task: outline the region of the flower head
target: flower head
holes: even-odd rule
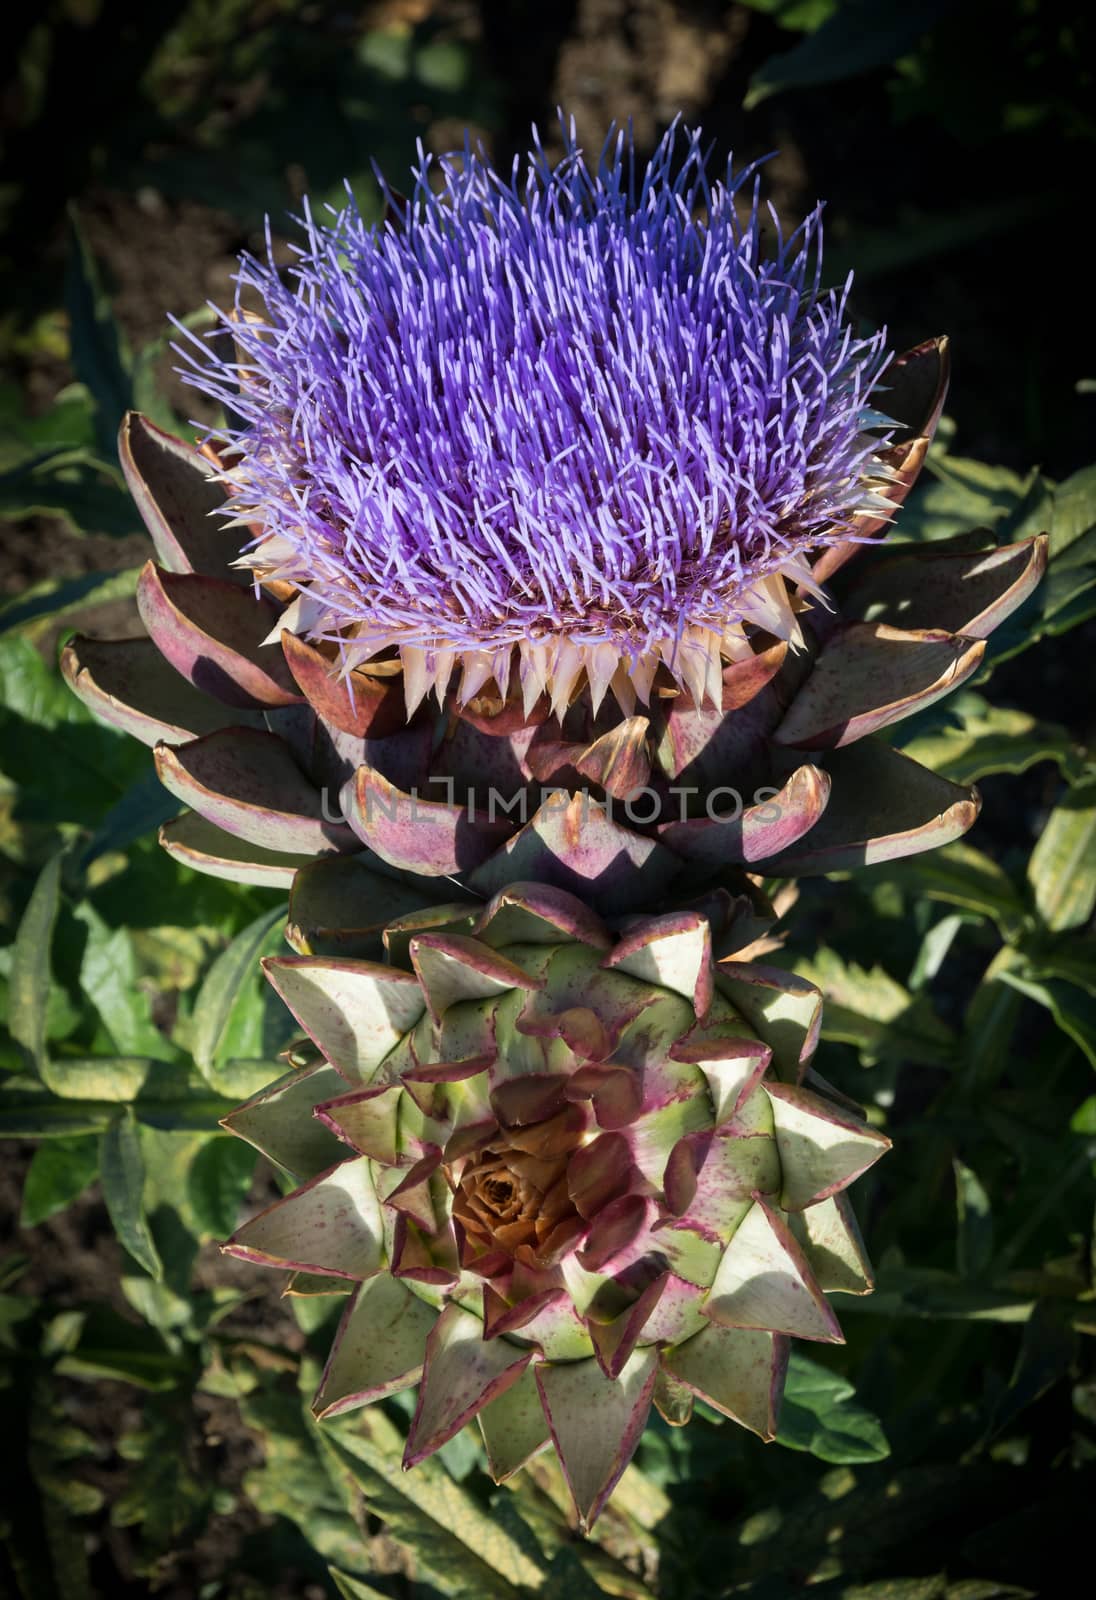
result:
[[[225,1248],[244,1259],[305,1275],[289,1292],[352,1291],[314,1405],[319,1417],[332,1417],[422,1381],[403,1463],[413,1467],[478,1417],[492,1474],[501,1480],[553,1442],[584,1525],[592,1524],[635,1449],[652,1404],[678,1424],[687,1420],[695,1394],[762,1436],[773,1438],[790,1335],[828,1343],[842,1339],[826,1290],[866,1293],[872,1280],[843,1190],[886,1151],[889,1142],[808,1070],[820,1023],[820,993],[793,975],[740,960],[713,962],[711,925],[695,910],[636,920],[618,936],[579,899],[539,883],[512,884],[477,911],[452,905],[413,912],[385,929],[386,962],[318,956],[268,958],[266,974],[322,1054],[232,1113],[225,1123],[304,1182],[244,1225]]]
[[[721,660],[742,652],[744,623],[795,636],[786,579],[810,586],[809,552],[854,534],[857,516],[880,508],[886,423],[868,404],[887,359],[882,335],[855,337],[844,290],[822,291],[819,212],[786,238],[774,216],[768,239],[752,169],[710,184],[698,135],[673,127],[643,169],[628,134],[613,132],[593,169],[566,129],[564,156],[553,166],[538,143],[507,179],[470,147],[459,156],[420,160],[409,200],[391,197],[388,221],[368,226],[353,202],[321,223],[306,211],[306,240],[285,282],[272,262],[243,258],[233,327],[238,360],[223,361],[201,340],[191,382],[226,402],[237,421],[218,442],[236,513],[256,528],[251,564],[300,591],[290,625],[313,637],[336,640],[347,666],[398,650],[413,701],[433,684],[442,694],[458,667],[461,702],[492,679],[505,696],[516,666],[528,706],[547,688],[559,711],[585,673],[597,702],[611,684],[623,704],[646,698],[659,663],[698,697],[715,692]],[[265,308],[260,318],[240,308],[257,293]]]

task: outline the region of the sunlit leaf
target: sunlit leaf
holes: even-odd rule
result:
[[[1055,930],[1077,927],[1087,921],[1096,905],[1096,778],[1069,788],[1052,813],[1036,844],[1028,866],[1028,877],[1039,913],[1048,927]]]
[[[855,1402],[855,1388],[846,1379],[795,1351],[791,1355],[777,1441],[796,1450],[808,1451],[823,1460],[839,1464],[879,1461],[889,1456],[890,1448],[879,1419]]]

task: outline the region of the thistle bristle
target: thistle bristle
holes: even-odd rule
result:
[[[422,161],[397,225],[367,225],[353,202],[321,224],[309,215],[288,283],[269,260],[242,259],[238,294],[262,297],[263,318],[229,313],[236,357],[194,336],[183,347],[195,386],[228,403],[243,425],[216,436],[233,515],[262,529],[249,559],[267,576],[308,589],[307,632],[349,648],[356,664],[395,646],[403,655],[414,704],[459,666],[464,700],[493,678],[503,698],[515,664],[527,699],[547,690],[558,713],[583,683],[599,701],[615,683],[643,701],[652,656],[698,699],[717,697],[717,650],[686,643],[745,620],[794,640],[798,633],[782,574],[802,582],[805,552],[847,537],[886,481],[877,457],[890,441],[870,400],[887,360],[882,334],[855,339],[847,312],[848,289],[820,290],[821,228],[817,210],[791,235],[761,227],[753,169],[708,181],[699,135],[672,128],[643,169],[628,135],[614,134],[592,168],[565,126],[563,158],[551,166],[538,145],[507,181],[476,151]],[[743,221],[738,203],[746,180],[754,181],[753,203]]]

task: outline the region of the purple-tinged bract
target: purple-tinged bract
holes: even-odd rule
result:
[[[480,910],[437,906],[388,924],[384,961],[303,956],[268,959],[266,974],[321,1054],[232,1113],[224,1124],[292,1173],[300,1187],[243,1224],[226,1248],[242,1259],[291,1271],[287,1293],[351,1293],[314,1405],[319,1417],[332,1417],[420,1383],[403,1465],[412,1468],[477,1417],[495,1481],[506,1479],[552,1441],[583,1527],[592,1525],[634,1453],[652,1404],[672,1423],[686,1422],[696,1396],[766,1439],[774,1438],[790,1336],[829,1343],[843,1339],[826,1292],[868,1293],[871,1274],[844,1191],[886,1151],[890,1142],[812,1071],[822,996],[801,977],[746,961],[712,961],[712,926],[698,911],[635,919],[618,935],[579,899],[539,883],[512,883]]]
[[[672,128],[645,169],[624,133],[612,134],[595,170],[565,130],[565,155],[553,166],[538,144],[507,181],[477,152],[420,162],[410,200],[392,197],[384,226],[367,225],[353,203],[323,223],[307,215],[307,241],[285,281],[271,263],[244,258],[233,325],[238,361],[220,361],[202,340],[190,381],[227,404],[243,424],[219,441],[235,505],[260,534],[253,562],[307,593],[294,620],[313,636],[337,637],[353,662],[393,647],[423,652],[415,674],[444,687],[454,666],[464,664],[463,699],[493,674],[505,694],[513,646],[530,694],[587,671],[598,696],[618,669],[662,659],[682,682],[736,649],[744,620],[787,634],[796,631],[780,574],[809,584],[808,552],[848,537],[856,516],[884,507],[886,433],[869,400],[887,360],[882,336],[854,337],[844,290],[820,290],[820,213],[787,238],[760,208],[753,169],[709,184],[699,138]],[[240,309],[258,294],[266,308],[259,318]],[[639,667],[642,699],[652,670]]]

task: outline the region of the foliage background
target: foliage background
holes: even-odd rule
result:
[[[702,1596],[983,1600],[1054,1592],[1051,1559],[1086,1571],[1096,1449],[1096,1386],[1092,1378],[1096,1013],[1096,782],[1090,762],[1096,564],[1095,361],[1087,271],[1076,247],[1096,133],[1092,10],[1029,0],[556,0],[388,0],[377,5],[288,0],[53,0],[5,12],[0,268],[0,520],[0,984],[4,1211],[14,1221],[0,1259],[0,1406],[6,1455],[28,1463],[4,1509],[0,1589],[39,1600],[365,1596]],[[140,747],[94,724],[57,679],[56,651],[71,630],[124,633],[144,543],[115,465],[113,434],[131,402],[180,429],[194,408],[172,375],[163,319],[226,296],[235,252],[257,242],[265,212],[283,241],[299,196],[336,197],[346,177],[368,204],[374,158],[398,184],[417,140],[449,149],[469,125],[505,163],[561,102],[596,147],[610,118],[630,117],[645,149],[678,110],[744,159],[770,152],[769,193],[789,221],[827,197],[830,278],[857,267],[856,310],[901,346],[948,331],[956,360],[949,417],[897,536],[935,540],[988,524],[999,538],[1050,531],[1052,570],[1040,594],[992,640],[987,671],[974,687],[895,731],[942,773],[982,786],[984,814],[965,843],[923,859],[803,885],[783,960],[822,981],[828,995],[824,1069],[896,1137],[896,1152],[856,1192],[880,1284],[872,1300],[841,1305],[849,1344],[797,1355],[779,1444],[767,1448],[708,1415],[680,1434],[654,1427],[591,1543],[574,1540],[558,1475],[543,1459],[494,1491],[471,1432],[406,1479],[397,1468],[407,1406],[393,1401],[318,1435],[304,1409],[338,1299],[280,1300],[274,1281],[217,1253],[240,1211],[278,1192],[275,1174],[214,1128],[230,1102],[271,1077],[288,1028],[255,979],[256,954],[279,943],[277,896],[193,876],[156,850],[154,828],[172,809]]]

